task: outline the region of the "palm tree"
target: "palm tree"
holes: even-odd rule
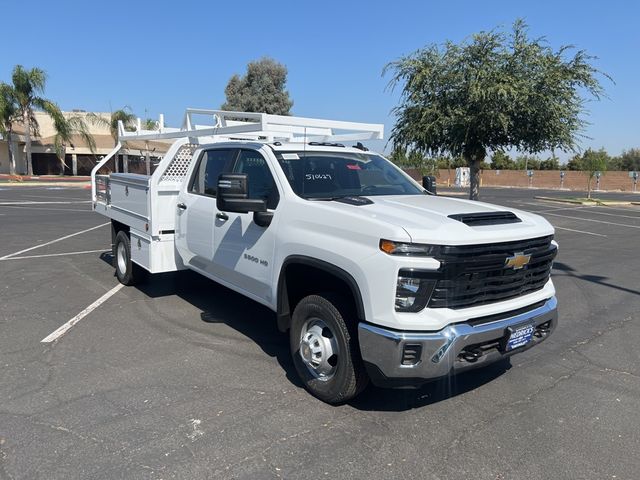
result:
[[[131,111],[130,106],[124,106],[123,108],[115,111],[112,111],[108,120],[101,116],[91,113],[87,115],[88,120],[94,124],[108,127],[111,135],[114,141],[114,146],[117,146],[119,138],[118,125],[121,120],[126,131],[134,131],[136,127],[135,123],[137,118]],[[119,162],[117,156],[114,159],[114,168],[117,173],[119,170]]]
[[[131,131],[135,130],[135,126],[136,116],[131,111],[130,107],[126,106],[121,109],[112,112],[110,118],[109,123],[110,133],[114,140],[114,145],[117,145],[118,139],[118,124],[121,120],[126,130]]]
[[[18,114],[18,107],[14,89],[6,83],[0,82],[0,133],[7,140],[8,155],[10,166],[10,175],[16,175],[16,168],[12,142],[13,124]]]
[[[87,145],[91,153],[95,154],[96,145],[93,137],[90,132],[86,120],[80,115],[75,115],[68,117],[64,116],[57,106],[53,105],[51,109],[47,110],[53,120],[56,133],[54,137],[54,149],[60,163],[60,175],[63,175],[66,166],[65,157],[67,144],[72,144],[74,135],[79,136],[83,143]],[[94,124],[93,118],[96,114],[91,114],[86,116],[90,122]]]
[[[159,122],[150,118],[147,118],[142,124],[143,129],[145,130],[149,130],[154,131],[159,129]]]
[[[25,128],[25,147],[27,170],[27,175],[33,175],[33,170],[31,150],[31,134],[37,135],[39,131],[39,126],[34,114],[35,110],[46,110],[47,104],[53,103],[38,95],[44,93],[47,75],[43,70],[38,68],[26,69],[21,65],[16,65],[12,73],[12,78],[13,88],[19,109],[18,114],[21,122]]]

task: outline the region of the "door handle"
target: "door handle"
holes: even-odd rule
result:
[[[217,214],[216,212],[216,218],[225,221],[229,219],[229,218],[227,214],[222,212],[218,212]]]
[[[177,206],[177,208],[181,210],[185,210],[187,209],[187,205],[184,203],[178,203]]]

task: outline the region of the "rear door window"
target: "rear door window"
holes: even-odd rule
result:
[[[188,192],[215,197],[217,194],[217,186],[218,178],[221,173],[229,171],[233,162],[237,155],[238,149],[215,149],[211,150],[206,150],[202,152],[199,162],[194,172],[194,175]]]
[[[246,173],[248,177],[248,182],[249,198],[254,199],[262,199],[266,201],[267,209],[275,209],[279,201],[279,193],[268,165],[264,157],[258,151],[252,150],[241,150],[237,160],[233,169],[233,173]]]

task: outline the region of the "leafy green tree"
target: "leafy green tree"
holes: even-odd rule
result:
[[[408,152],[402,148],[395,148],[392,152],[389,159],[397,165],[406,168],[411,168],[417,170],[421,177],[425,175],[435,173],[437,168],[437,160],[435,159],[426,157],[418,151],[412,151]]]
[[[566,166],[567,170],[576,171],[581,171],[583,170],[582,161],[582,156],[579,154],[575,154],[568,162]]]
[[[540,161],[540,165],[539,166],[540,170],[560,170],[560,163],[558,158],[557,158],[554,153],[552,156],[544,160]]]
[[[608,162],[610,158],[604,149],[602,149],[595,151],[589,148],[583,154],[580,162],[582,169],[588,176],[588,198],[591,199],[591,189],[592,181],[598,172],[602,174],[607,171]]]
[[[509,155],[508,155],[502,151],[497,151],[492,155],[491,162],[491,168],[495,170],[515,170],[515,162],[511,159]]]
[[[569,55],[571,47],[565,46],[554,52],[544,38],[532,39],[528,37],[526,23],[517,19],[510,35],[499,31],[481,32],[459,44],[430,45],[387,65],[384,72],[394,72],[389,86],[403,85],[400,103],[394,110],[398,118],[390,136],[394,144],[436,155],[447,154],[463,157],[471,168],[470,199],[479,199],[479,169],[488,152],[512,147],[524,152],[533,153],[551,149],[571,150],[576,148],[577,140],[586,123],[581,117],[585,110],[583,92],[597,99],[604,93],[597,76],[599,72],[590,64],[593,58],[581,50]]]
[[[265,57],[257,61],[248,63],[247,74],[241,77],[236,74],[231,77],[225,89],[226,101],[222,106],[222,110],[254,112],[261,112],[280,115],[289,115],[293,102],[285,88],[287,79],[287,67],[270,58]]]
[[[0,83],[0,134],[6,139],[10,166],[9,165],[11,175],[16,175],[16,167],[12,141],[13,123],[16,120],[19,113],[19,109],[14,89],[9,85],[5,83]]]
[[[40,96],[45,90],[47,76],[44,70],[38,68],[26,69],[21,65],[16,65],[13,70],[12,75],[13,88],[19,109],[19,122],[23,124],[25,128],[25,150],[28,175],[33,175],[32,152],[32,135],[39,135],[39,126],[35,116],[35,111],[45,111],[50,114],[50,110],[54,103]]]
[[[629,171],[640,171],[640,148],[633,148],[632,149],[623,151],[623,153],[618,157],[616,157],[616,165],[618,170]]]
[[[516,169],[521,170],[540,170],[540,161],[537,157],[529,155],[519,155],[515,160]]]

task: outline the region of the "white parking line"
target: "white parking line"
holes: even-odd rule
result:
[[[26,194],[22,196],[24,197],[35,198],[44,198],[50,200],[52,196],[36,195],[26,195]],[[65,200],[70,201],[74,200],[83,201],[87,201],[86,196],[85,198],[71,197],[66,197]]]
[[[103,252],[109,252],[110,250],[106,248],[103,249],[85,251],[67,252],[63,253],[47,254],[40,255],[22,256],[13,257],[5,258],[6,257],[0,258],[0,261],[5,261],[20,260],[40,258],[49,257],[64,256],[85,254]]]
[[[93,211],[90,207],[83,209],[76,209],[63,207],[59,208],[35,207],[30,206],[14,205],[2,205],[1,208],[7,208],[21,210],[36,210],[41,211],[45,210],[49,211],[66,212],[84,212],[93,213]]]
[[[121,284],[118,284],[98,299],[56,330],[41,340],[41,343],[50,343],[55,341],[65,334],[65,333],[82,319],[93,311],[115,294],[125,285]]]
[[[563,215],[549,212],[546,212],[545,215],[550,215],[558,217],[590,222],[599,223],[610,225],[625,227],[632,228],[640,229],[640,225],[632,225],[610,222],[593,219]]]
[[[623,218],[627,218],[631,219],[640,220],[640,215],[624,215],[594,210],[596,208],[609,208],[607,207],[590,207],[589,213],[593,213],[594,214],[610,216]]]
[[[87,203],[91,203],[91,200],[73,201],[35,201],[28,200],[24,201],[18,201],[4,202],[0,202],[0,206],[21,205],[40,205],[61,204],[74,204]]]
[[[103,224],[80,231],[48,242],[41,244],[10,254],[0,257],[0,260],[4,260],[21,254],[39,248],[59,242],[67,239],[99,228],[111,224],[108,222]]]
[[[586,234],[596,236],[607,238],[607,235],[606,235],[595,233],[579,230],[556,226],[554,225],[555,230],[556,229],[565,230],[573,232]]]

